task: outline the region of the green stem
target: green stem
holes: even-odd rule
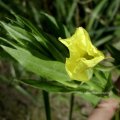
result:
[[[119,110],[117,110],[115,116],[115,120],[119,120]]]
[[[46,120],[51,120],[51,113],[50,106],[49,97],[49,93],[43,90],[43,96],[45,109],[46,116]]]
[[[69,116],[69,120],[72,120],[73,109],[74,103],[74,94],[72,93],[70,97],[70,105]]]

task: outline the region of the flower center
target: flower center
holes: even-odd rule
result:
[[[95,57],[87,54],[89,53],[86,53],[83,57],[87,59],[88,60],[90,60],[94,58]]]

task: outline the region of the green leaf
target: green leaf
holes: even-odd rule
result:
[[[53,44],[54,47],[58,50],[59,50],[59,52],[65,57],[63,58],[69,57],[69,52],[68,48],[57,39],[51,35],[47,34],[46,35],[46,36],[50,43]]]
[[[30,52],[36,56],[42,59],[49,60],[50,60],[48,57],[42,54],[36,50],[32,47],[26,46],[26,49],[29,49]],[[9,41],[6,39],[0,37],[0,41],[2,41],[6,43],[14,48],[17,48],[18,46],[19,45],[13,42],[14,41]],[[5,53],[4,51],[4,54],[2,54],[3,56]],[[3,43],[3,45],[4,45],[4,44]],[[1,53],[0,54],[1,55]]]
[[[29,44],[29,43],[35,47],[43,54],[46,56],[51,57],[51,59],[54,59],[60,61],[65,62],[65,58],[64,54],[69,52],[67,50],[59,41],[59,40],[53,39],[52,41],[56,41],[55,40],[57,41],[55,42],[58,47],[57,49],[56,47],[53,43],[53,42],[51,43],[50,39],[43,33],[37,32],[37,33],[33,30],[35,32],[31,33],[22,28],[18,26],[15,26],[11,24],[9,25],[3,22],[1,22],[1,23],[12,38],[15,40],[21,45],[25,47],[27,46],[29,49],[30,47],[28,47]],[[64,48],[62,52],[61,51],[60,52],[58,48],[60,48],[61,49],[61,45],[63,49]]]
[[[106,75],[105,77],[106,72],[102,72],[102,71],[95,70],[94,72],[95,76],[95,81],[94,82],[98,83],[96,85],[101,87],[103,90],[107,82],[107,80]]]
[[[101,11],[105,10],[103,9],[106,4],[106,2],[109,0],[101,0],[100,2],[91,13],[92,13],[91,16],[91,18],[87,26],[87,29],[90,30],[91,30],[92,27],[94,22],[95,22],[95,19],[99,17],[102,12]]]
[[[89,89],[92,93],[98,95],[96,94],[101,95],[103,90],[104,90],[105,87],[107,82],[107,78],[105,76],[105,72],[94,70],[94,74],[95,76],[89,81],[85,83],[89,86]]]
[[[102,98],[88,92],[85,93],[81,94],[80,93],[81,98],[82,98],[90,103],[95,107],[96,107],[96,106],[100,101],[101,99]]]
[[[54,38],[56,37],[49,34],[46,34],[39,29],[39,30],[29,21],[26,19],[20,16],[16,15],[15,16],[17,20],[17,24],[18,23],[22,26],[20,27],[24,27],[26,26],[32,31],[32,35],[41,43],[43,44],[43,43],[47,41],[48,44],[48,41],[50,45],[50,43],[54,45],[54,47],[55,47],[59,50],[59,54],[61,53],[66,57],[70,56],[68,54],[69,52],[66,46],[61,43],[58,39],[59,38]],[[64,28],[65,36],[68,37],[70,36],[70,34],[66,27],[62,25],[59,25],[62,27],[59,27],[63,30]],[[55,24],[57,24],[56,20],[51,16],[50,16],[47,14],[42,13],[43,17],[45,14],[47,18],[48,17],[47,19],[51,19],[49,20],[51,21]],[[62,31],[60,30],[56,32],[58,33],[57,34]],[[51,50],[53,54],[53,51],[55,52],[56,50],[55,51],[53,50]],[[58,36],[61,37],[63,36]]]
[[[41,21],[42,29],[46,32],[56,37],[56,38],[60,37],[64,37],[65,38],[66,37],[66,33],[64,32],[66,32],[64,27],[60,22],[56,21],[56,19],[50,15],[43,12],[41,12],[41,20],[40,18]]]
[[[40,43],[41,44],[44,46],[47,51],[51,54],[54,59],[60,61],[65,62],[65,58],[62,53],[58,50],[59,49],[55,47],[57,46],[55,46],[48,40],[44,37],[44,39],[42,35],[42,39],[40,36],[34,35],[34,36]],[[45,40],[44,41],[44,43],[40,42],[43,41],[41,39]]]
[[[101,39],[96,41],[94,44],[97,48],[98,47],[104,44],[112,39],[113,37],[114,36],[110,35],[108,36],[107,36]]]
[[[113,87],[113,82],[111,78],[111,74],[110,73],[105,87],[103,91],[104,92],[110,92],[114,86]]]
[[[41,33],[39,31],[30,21],[23,17],[19,16],[14,13],[13,14],[15,17],[17,21],[16,24],[17,24],[23,28],[29,28],[30,29],[32,33],[37,34]]]
[[[44,50],[40,44],[37,44],[39,43],[35,40],[37,39],[25,30],[19,27],[13,26],[15,25],[10,25],[3,22],[1,22],[1,23],[12,38],[17,41],[20,45],[25,46],[26,46],[25,43],[26,42],[22,42],[24,41],[22,40],[27,41],[31,43],[39,49],[43,54],[48,55],[45,49]]]
[[[115,59],[114,64],[118,66],[119,64],[120,66],[120,51],[111,45],[107,45],[107,48],[113,58]]]
[[[112,66],[107,66],[100,64],[99,64],[95,66],[94,69],[100,71],[105,72],[109,72],[111,71],[116,67]]]
[[[77,6],[79,0],[74,0],[71,6],[66,20],[68,24],[70,22],[73,16]]]
[[[44,90],[50,92],[68,92],[72,91],[72,89],[68,87],[66,87],[63,85],[54,81],[39,80],[35,80],[29,79],[28,80],[26,79],[19,81],[22,82],[24,84],[26,84],[38,89]]]
[[[51,61],[43,60],[34,56],[29,52],[26,50],[22,48],[17,47],[17,49],[9,48],[11,47],[2,46],[1,47],[15,59],[24,67],[28,70],[38,75],[39,75],[44,78],[49,80],[53,80],[58,81],[58,82],[71,87],[75,87],[76,89],[77,85],[76,84],[70,83],[70,79],[67,73],[66,74],[65,65],[63,63],[55,61]]]

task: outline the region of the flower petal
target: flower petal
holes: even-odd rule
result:
[[[76,29],[75,33],[72,37],[65,39],[63,39],[59,38],[59,39],[62,43],[68,47],[70,53],[70,57],[68,58],[66,58],[66,62],[65,64],[66,70],[68,73],[71,79],[82,81],[86,81],[91,79],[90,78],[92,77],[93,72],[92,67],[93,67],[97,64],[104,59],[104,57],[103,53],[98,50],[98,49],[93,46],[91,41],[89,35],[86,30],[81,27],[80,27]]]

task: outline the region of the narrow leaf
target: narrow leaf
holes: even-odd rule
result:
[[[63,63],[55,61],[51,61],[43,60],[32,55],[31,53],[24,49],[17,47],[17,49],[9,48],[11,47],[2,46],[3,49],[8,53],[15,59],[23,66],[28,70],[34,73],[43,77],[44,78],[57,81],[68,86],[73,87],[78,87],[74,84],[69,83],[70,79],[67,73],[66,74],[65,65]]]

